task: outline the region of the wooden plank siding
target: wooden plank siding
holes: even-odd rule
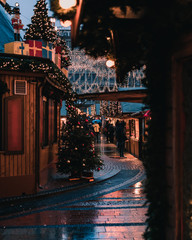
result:
[[[2,110],[2,148],[0,151],[0,197],[12,196],[17,195],[34,193],[38,191],[38,185],[45,184],[48,180],[50,174],[49,170],[50,166],[53,166],[57,158],[60,129],[60,103],[56,104],[57,113],[57,117],[55,118],[55,101],[51,99],[48,99],[49,105],[48,111],[49,111],[48,117],[49,137],[47,146],[43,146],[43,105],[42,86],[47,80],[45,76],[41,74],[31,73],[24,73],[0,71],[0,79],[7,83],[10,92],[3,94],[2,105],[3,106]],[[6,122],[5,117],[5,104],[8,98],[11,99],[12,96],[15,96],[14,91],[14,80],[23,80],[27,81],[27,95],[22,95],[23,101],[24,122],[23,125],[23,152],[7,152],[5,146],[5,128]],[[54,140],[55,119],[57,123],[57,141],[55,142]]]
[[[4,151],[0,152],[0,177],[20,176],[29,175],[34,173],[35,149],[35,119],[36,97],[36,84],[32,82],[32,84],[28,82],[27,87],[27,94],[24,98],[24,130],[25,128],[24,135],[24,154],[4,154]],[[0,75],[1,79],[6,82],[10,91],[3,96],[3,107],[5,103],[5,99],[9,96],[14,96],[14,91],[13,87],[14,85],[14,80],[26,80],[28,81],[32,78],[18,75],[17,76],[7,75]],[[3,120],[3,126],[5,125],[4,118]],[[34,81],[37,78],[33,78]],[[3,114],[4,117],[4,111]]]

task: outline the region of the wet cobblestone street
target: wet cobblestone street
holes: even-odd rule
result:
[[[144,204],[146,200],[143,190],[143,182],[145,178],[143,167],[141,162],[130,154],[125,154],[126,158],[119,158],[114,144],[105,144],[103,143],[96,146],[100,148],[102,157],[106,164],[103,170],[94,174],[98,179],[107,174],[114,173],[103,181],[92,184],[88,184],[83,187],[55,195],[34,199],[17,203],[8,204],[0,208],[1,212],[0,223],[0,240],[72,240],[111,239],[118,240],[122,239],[135,240],[142,240],[142,235],[146,227],[146,216],[147,206]]]

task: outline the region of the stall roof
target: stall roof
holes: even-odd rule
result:
[[[145,104],[139,103],[122,102],[121,102],[122,113],[124,114],[129,113],[134,113],[138,112],[143,111],[143,110],[145,106]]]
[[[62,71],[49,59],[37,57],[29,56],[14,54],[0,53],[0,73],[4,71],[7,72],[22,72],[22,74],[34,74],[32,75],[39,74],[46,75],[47,77],[47,81],[53,86],[59,90],[66,92],[66,84],[70,82],[69,81],[68,79]],[[41,68],[42,64],[44,67]]]

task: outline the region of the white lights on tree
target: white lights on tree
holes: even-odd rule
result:
[[[60,21],[60,24],[64,27],[66,28],[72,25],[72,22],[69,20],[65,20],[67,21]]]
[[[72,7],[76,6],[77,3],[76,0],[59,0],[60,7],[64,9],[68,9]]]
[[[112,60],[107,60],[106,62],[106,66],[110,68],[114,66],[115,66],[115,62]]]
[[[53,23],[57,22],[56,21],[56,19],[54,18],[50,18],[50,21]]]

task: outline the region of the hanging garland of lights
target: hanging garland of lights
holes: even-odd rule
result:
[[[46,74],[53,84],[55,85],[64,92],[66,98],[73,96],[72,88],[71,84],[68,79],[62,71],[51,61],[40,58],[34,57],[18,57],[15,55],[4,54],[0,54],[0,70],[15,71],[24,72],[28,72],[41,73]]]
[[[102,57],[102,58],[95,59],[85,54],[84,50],[81,50],[75,49],[70,52],[71,60],[71,64],[68,69],[70,78],[70,80],[72,83],[74,91],[76,91],[79,93],[87,93],[87,92],[91,93],[96,92],[113,91],[117,88],[115,79],[116,75],[115,74],[115,70],[110,68],[107,68],[105,64],[106,62],[106,58]],[[81,80],[84,79],[84,81]],[[109,83],[110,80],[110,85]]]

